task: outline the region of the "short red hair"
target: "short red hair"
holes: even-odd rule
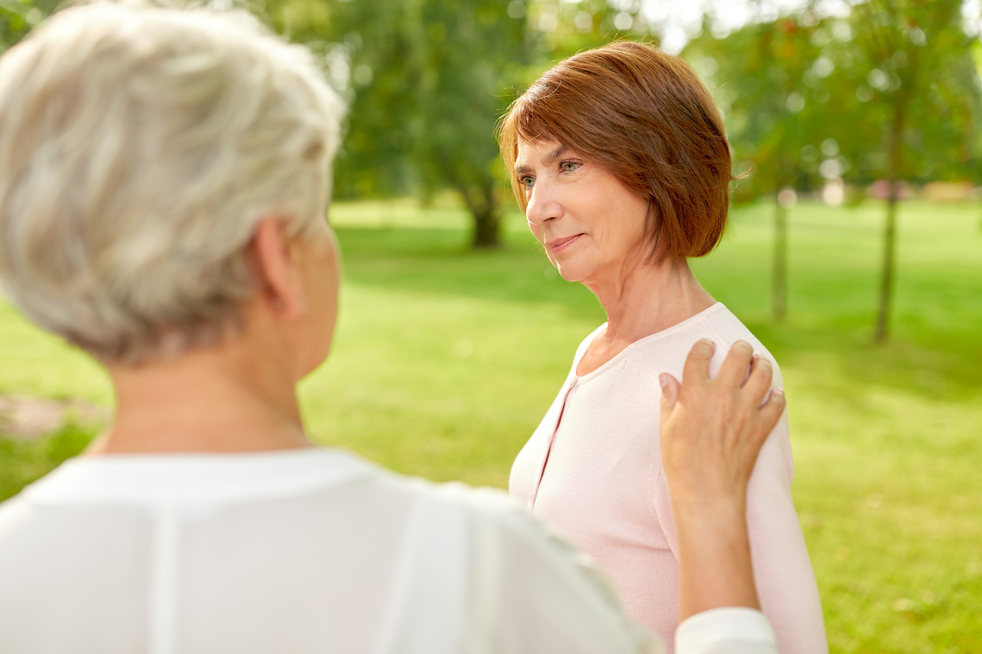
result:
[[[732,162],[721,115],[706,87],[684,61],[646,44],[624,41],[587,51],[560,62],[541,76],[512,106],[500,125],[499,144],[506,168],[512,175],[513,192],[523,211],[527,208],[526,193],[513,172],[519,141],[555,140],[603,166],[641,197],[647,198],[654,211],[649,211],[646,230],[654,258],[683,258],[705,256],[717,246],[722,236],[727,218]]]

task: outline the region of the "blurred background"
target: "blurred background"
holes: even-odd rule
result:
[[[783,364],[796,458],[795,500],[818,579],[832,652],[982,652],[982,178],[981,8],[979,0],[685,0],[275,0],[249,5],[217,0],[214,6],[245,6],[285,37],[313,48],[350,106],[345,144],[335,166],[335,199],[330,212],[346,257],[341,319],[332,359],[303,384],[303,407],[315,440],[352,449],[401,472],[505,487],[511,462],[539,421],[565,378],[576,346],[605,316],[587,289],[561,281],[531,237],[508,189],[493,136],[496,122],[512,100],[553,63],[576,52],[621,38],[649,41],[689,61],[713,93],[724,114],[736,164],[731,222],[721,248],[693,265],[704,286],[743,320]],[[76,453],[105,425],[113,401],[107,378],[92,360],[32,327],[0,296],[0,500]],[[0,0],[0,49],[11,47],[57,7],[47,0]]]

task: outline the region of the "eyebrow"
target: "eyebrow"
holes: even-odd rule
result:
[[[547,163],[552,163],[554,162],[567,151],[567,147],[565,145],[561,145],[561,146],[552,152],[546,159]]]
[[[546,157],[545,161],[550,164],[554,162],[568,150],[567,146],[562,145],[552,152]],[[519,174],[524,174],[531,173],[532,169],[527,166],[521,165],[514,168],[515,172]]]

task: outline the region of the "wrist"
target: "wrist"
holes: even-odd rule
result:
[[[726,501],[710,504],[688,504],[674,507],[680,567],[680,611],[683,618],[709,609],[728,606],[736,607],[759,608],[754,581],[745,511],[742,502]]]
[[[677,493],[670,492],[672,506],[676,521],[680,519],[687,519],[692,520],[737,518],[741,521],[745,521],[746,511],[746,491],[728,492],[717,491],[711,492],[704,489],[699,489],[693,492]]]

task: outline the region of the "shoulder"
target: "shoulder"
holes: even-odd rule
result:
[[[744,323],[722,303],[717,303],[717,310],[706,314],[704,318],[707,327],[728,347],[738,340],[748,341],[757,350],[770,356],[770,354],[764,346]]]
[[[769,360],[775,366],[775,382],[779,381],[781,376],[780,369],[774,356],[749,328],[734,314],[721,303],[717,303],[719,309],[705,316],[706,325],[719,345],[724,347],[716,353],[715,359],[719,359],[720,363],[734,342],[741,340],[747,342],[753,347],[755,353],[760,355]]]

